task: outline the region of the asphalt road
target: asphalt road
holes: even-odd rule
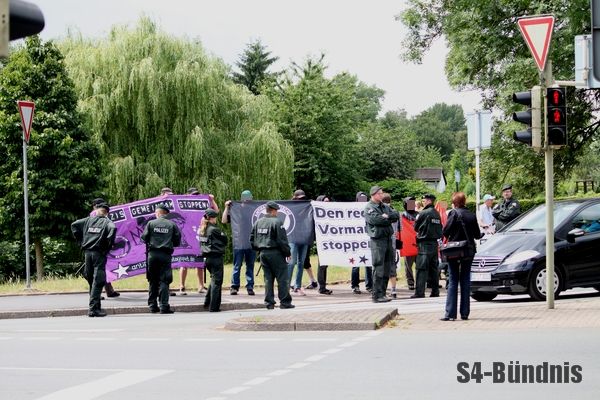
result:
[[[597,328],[557,329],[546,331],[531,329],[512,331],[411,331],[393,327],[367,332],[229,332],[221,329],[226,320],[239,316],[264,315],[268,311],[239,311],[214,314],[202,313],[180,313],[172,315],[133,315],[96,319],[80,317],[50,318],[0,321],[0,399],[62,399],[73,400],[130,398],[159,399],[273,399],[279,397],[287,399],[462,399],[469,398],[504,399],[597,399],[600,394],[600,336]],[[482,373],[493,369],[493,362],[509,365],[511,361],[537,366],[545,362],[556,365],[581,365],[581,383],[492,383],[492,377],[484,377],[481,382],[458,383],[457,363],[468,362],[471,369],[475,362],[481,362]],[[402,313],[441,310],[444,298],[393,302]],[[474,312],[480,307],[526,306],[530,303],[515,297],[483,304],[474,304]],[[318,305],[300,310],[275,310],[268,313],[315,311]],[[365,306],[360,304],[342,304],[341,309]],[[579,291],[575,297],[593,296]]]

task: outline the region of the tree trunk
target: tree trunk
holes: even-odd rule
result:
[[[37,276],[37,280],[40,281],[43,279],[43,246],[41,238],[36,238],[35,240],[34,238],[35,256],[36,270]]]

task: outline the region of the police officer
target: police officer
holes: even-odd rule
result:
[[[106,282],[105,286],[104,287],[107,297],[112,298],[121,296],[119,292],[115,290],[110,282]],[[92,201],[92,211],[89,216],[93,216],[97,214],[95,210],[102,204],[107,204],[107,201],[102,198],[97,198]]]
[[[516,199],[512,197],[512,185],[506,183],[502,188],[502,195],[503,199],[492,209],[492,214],[496,222],[496,231],[500,229],[514,219],[521,213],[520,208],[520,204]]]
[[[264,272],[265,290],[265,304],[267,309],[274,309],[275,302],[274,295],[274,279],[277,279],[278,289],[278,297],[280,301],[280,308],[284,309],[296,307],[292,303],[292,298],[289,292],[289,277],[286,259],[290,257],[291,254],[286,232],[281,221],[276,214],[280,207],[277,203],[270,201],[266,205],[266,210],[267,214],[261,218],[253,225],[250,237],[250,241],[253,249],[260,252],[260,261]]]
[[[80,246],[85,252],[85,268],[84,275],[88,282],[90,287],[90,295],[88,317],[102,317],[106,316],[106,312],[101,309],[101,295],[102,289],[106,282],[106,255],[111,248],[114,242],[116,234],[116,228],[114,223],[107,217],[109,210],[109,206],[104,203],[97,206],[95,210],[95,215],[75,221],[71,226],[72,233]]]
[[[436,198],[433,194],[425,194],[423,197],[423,203],[424,207],[417,217],[414,227],[416,232],[416,237],[418,252],[416,263],[416,281],[415,294],[410,298],[423,298],[425,295],[425,286],[428,281],[431,287],[431,293],[430,297],[439,297],[438,247],[438,241],[442,236],[442,227],[440,215],[433,205]]]
[[[370,238],[370,242],[373,270],[373,283],[372,302],[379,303],[391,301],[391,299],[386,297],[386,291],[392,265],[395,258],[395,243],[393,239],[394,230],[391,224],[398,221],[399,217],[399,213],[391,208],[386,204],[381,201],[384,195],[381,186],[373,186],[370,190],[371,199],[364,208],[364,212],[367,234]]]
[[[169,286],[172,281],[171,258],[174,247],[180,246],[181,238],[181,234],[179,229],[175,223],[165,218],[169,214],[169,209],[163,205],[157,205],[155,213],[156,218],[147,223],[141,238],[146,243],[147,255],[147,270],[146,274],[149,282],[149,295],[148,302],[149,308],[152,313],[171,314],[174,312],[169,305]],[[157,298],[159,298],[160,304],[160,309],[157,303]]]
[[[220,311],[221,299],[221,290],[223,282],[224,268],[223,258],[227,243],[227,236],[217,225],[217,220],[218,212],[213,209],[208,209],[205,213],[200,228],[200,241],[202,250],[202,254],[205,260],[205,268],[211,273],[211,280],[204,303],[204,308],[208,308],[210,312],[216,312]]]

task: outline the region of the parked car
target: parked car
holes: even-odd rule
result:
[[[546,242],[546,205],[540,205],[520,216],[481,244],[473,261],[471,272],[471,297],[478,301],[491,301],[499,294],[527,294],[536,300],[544,300],[546,296],[546,268],[545,264]],[[593,287],[600,292],[600,198],[559,201],[554,203],[555,261],[554,282],[555,298],[561,291],[576,287]]]

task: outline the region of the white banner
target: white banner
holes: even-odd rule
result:
[[[365,220],[363,214],[366,203],[362,202],[322,202],[312,201],[313,213],[315,224],[316,240],[320,265],[331,265],[348,267],[371,266],[371,251],[369,245],[369,238],[366,233]]]

